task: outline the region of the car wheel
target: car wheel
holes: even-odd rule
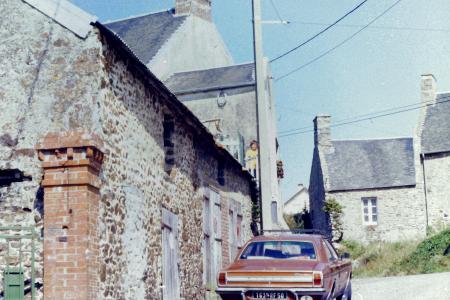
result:
[[[326,298],[326,300],[334,300],[336,299],[334,293],[335,295],[335,286],[333,283],[333,286],[330,292]]]
[[[351,300],[352,296],[352,288],[350,280],[347,285],[343,294],[335,299],[339,300]]]

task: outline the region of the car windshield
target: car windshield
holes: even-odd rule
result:
[[[250,243],[241,254],[240,259],[297,259],[316,260],[316,253],[313,245],[311,242],[299,241],[261,241]]]

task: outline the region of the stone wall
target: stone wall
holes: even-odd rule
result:
[[[424,238],[426,233],[425,207],[423,198],[416,188],[412,187],[410,188],[401,188],[369,190],[338,192],[327,193],[326,198],[335,198],[343,207],[343,214],[342,218],[344,233],[344,239],[349,240],[354,240],[365,243],[376,241],[386,241],[393,242],[403,240],[412,240]],[[377,197],[378,224],[368,226],[363,224],[362,197]]]
[[[188,108],[192,110],[201,121],[216,119],[221,119],[220,128],[223,133],[232,135],[230,137],[237,140],[239,132],[244,138],[244,144],[246,149],[249,145],[250,141],[257,139],[256,124],[256,108],[254,88],[250,88],[250,91],[246,90],[241,92],[234,93],[234,90],[227,90],[226,103],[223,107],[218,107],[217,101],[220,91],[216,91],[207,93],[200,93],[192,95],[178,96]]]
[[[162,207],[179,216],[179,265],[182,296],[186,299],[201,299],[204,295],[202,253],[202,188],[211,185],[216,186],[224,199],[232,199],[241,202],[243,213],[243,239],[250,238],[250,181],[234,163],[214,146],[205,132],[194,125],[190,118],[179,114],[180,110],[168,105],[168,95],[154,87],[161,83],[140,78],[140,74],[130,69],[130,61],[117,53],[105,39],[99,38],[99,33],[93,30],[85,40],[81,40],[67,30],[21,1],[8,0],[0,2],[0,11],[4,17],[0,22],[0,35],[9,42],[0,44],[0,57],[4,72],[0,70],[0,169],[20,169],[31,180],[0,187],[0,225],[21,225],[36,226],[39,232],[42,227],[42,194],[39,190],[43,171],[33,148],[38,141],[49,132],[80,130],[97,133],[105,143],[105,159],[100,177],[103,183],[100,193],[98,230],[100,250],[100,268],[98,275],[100,293],[97,299],[160,299],[162,282],[161,233]],[[164,154],[162,124],[164,113],[173,113],[176,121],[173,139],[175,146],[175,166],[168,175],[164,170]],[[217,184],[218,159],[225,160],[224,185]],[[38,246],[38,280],[42,280],[42,240]]]
[[[0,226],[34,226],[39,234],[43,225],[43,194],[40,184],[43,173],[34,146],[47,131],[94,128],[97,120],[96,101],[98,92],[100,67],[99,60],[101,45],[96,35],[91,35],[83,41],[22,1],[12,0],[0,1],[0,35],[2,42],[0,46],[0,62],[2,66],[0,72],[0,170],[17,169],[22,171],[27,180],[0,187]],[[42,241],[37,242],[37,281],[42,283]],[[0,289],[3,283],[2,277],[4,265],[0,257]],[[29,257],[26,258],[26,279],[30,276]],[[3,247],[0,246],[0,256],[4,259]]]
[[[103,54],[106,61],[104,95],[100,104],[101,135],[105,141],[106,157],[103,167],[104,185],[101,191],[102,197],[100,208],[101,219],[100,223],[102,262],[102,278],[101,289],[105,299],[159,299],[161,282],[161,207],[165,208],[179,216],[179,230],[181,238],[179,247],[181,287],[182,297],[189,299],[201,299],[203,271],[202,264],[202,206],[203,196],[201,187],[214,186],[221,191],[222,199],[233,199],[242,203],[245,213],[245,238],[250,237],[250,183],[231,164],[225,167],[225,186],[217,184],[218,159],[216,153],[203,141],[204,137],[195,132],[182,116],[175,114],[176,123],[173,137],[175,154],[175,166],[168,175],[164,170],[163,123],[163,113],[174,112],[173,108],[164,104],[165,97],[147,88],[141,80],[132,74],[124,61],[118,59],[113,50],[108,48]]]
[[[431,228],[435,230],[440,230],[450,226],[450,154],[445,154],[427,155],[422,162],[424,165],[427,194],[426,193],[428,216],[428,223]]]
[[[174,33],[166,43],[159,49],[157,53],[147,65],[161,80],[165,80],[173,74],[180,72],[228,66],[233,64],[233,60],[214,23],[199,17],[193,16],[188,16],[184,22]],[[183,50],[180,56],[180,49],[184,49]]]

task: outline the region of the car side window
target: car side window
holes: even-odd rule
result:
[[[326,251],[329,261],[334,261],[338,259],[338,256],[336,252],[332,246],[330,245],[328,241],[323,241],[323,245]]]

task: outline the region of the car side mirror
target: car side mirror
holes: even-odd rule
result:
[[[341,260],[346,259],[350,259],[350,254],[346,252],[344,252],[341,256],[341,258],[340,256]]]

